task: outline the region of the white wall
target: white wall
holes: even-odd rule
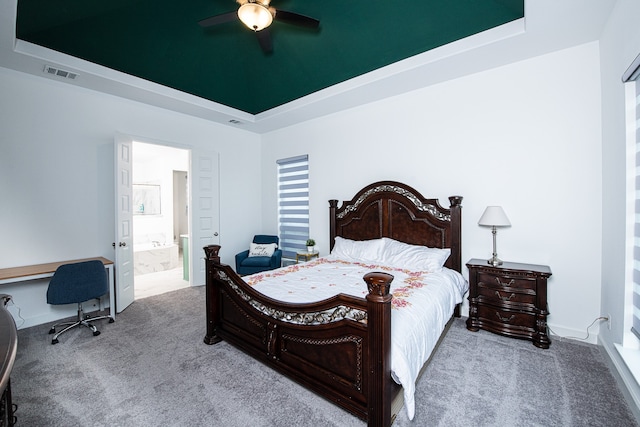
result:
[[[446,206],[450,195],[463,195],[463,262],[474,257],[487,258],[491,256],[492,241],[490,231],[476,225],[486,205],[498,204],[503,206],[513,226],[498,232],[498,254],[504,260],[550,265],[553,272],[549,285],[549,324],[556,333],[584,337],[587,327],[600,313],[601,207],[601,155],[599,51],[597,43],[591,43],[448,82],[264,135],[263,159],[264,229],[276,230],[275,160],[308,152],[310,161],[311,233],[323,254],[328,252],[328,199],[348,200],[367,183],[387,179],[405,182],[426,196],[437,197]]]
[[[601,49],[603,149],[602,153],[603,175],[603,239],[601,288],[602,302],[602,313],[611,314],[611,331],[603,327],[598,341],[604,346],[619,372],[623,377],[635,401],[637,412],[640,404],[640,389],[637,382],[630,375],[614,347],[615,343],[622,344],[624,335],[629,333],[631,316],[630,310],[623,316],[625,305],[625,295],[629,288],[632,265],[627,249],[626,208],[628,195],[633,196],[633,186],[628,185],[626,163],[626,137],[624,85],[621,80],[622,75],[640,52],[640,27],[637,19],[640,15],[640,2],[633,0],[619,0],[603,32],[600,43]]]
[[[245,207],[247,202],[260,203],[261,197],[259,186],[261,149],[259,136],[199,119],[76,87],[69,84],[23,74],[0,68],[0,234],[3,243],[0,247],[0,268],[96,256],[114,257],[112,245],[114,241],[114,136],[118,133],[139,137],[146,141],[164,141],[182,148],[201,147],[220,152],[220,238],[223,261],[229,263],[253,233],[261,229],[261,217]],[[64,314],[45,304],[46,282],[28,282],[17,285],[3,285],[2,292],[12,294],[17,307],[11,308],[19,326],[28,326],[49,319],[75,313],[67,310]]]

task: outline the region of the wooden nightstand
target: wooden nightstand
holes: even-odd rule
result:
[[[304,251],[306,252],[297,252],[296,255],[296,262],[297,264],[301,260],[305,262],[311,260],[311,259],[319,257],[319,251],[308,252]]]
[[[466,264],[469,270],[469,316],[467,320],[467,329],[474,331],[482,329],[507,336],[532,340],[534,345],[541,348],[548,348],[551,343],[547,333],[547,280],[552,274],[549,266],[507,262],[497,267],[488,264],[486,260],[472,259]]]

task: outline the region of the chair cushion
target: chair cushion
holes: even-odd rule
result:
[[[251,257],[251,256],[241,261],[241,265],[245,267],[257,267],[261,266],[268,267],[270,266],[271,258],[270,256],[255,256]]]

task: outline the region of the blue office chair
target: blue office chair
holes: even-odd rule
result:
[[[114,319],[107,315],[103,316],[90,317],[83,312],[82,303],[92,299],[100,298],[108,292],[108,283],[106,270],[102,262],[98,260],[91,260],[82,262],[62,265],[56,270],[49,284],[47,291],[47,303],[53,305],[78,304],[77,318],[75,321],[59,323],[51,327],[49,334],[54,334],[51,344],[57,344],[60,335],[77,326],[84,326],[92,330],[95,337],[101,333],[91,322],[102,319],[110,319],[109,323],[113,323]],[[56,333],[56,327],[65,327],[60,332]]]
[[[276,249],[272,256],[255,256],[249,257],[249,249],[235,255],[236,266],[236,272],[240,275],[247,275],[269,270],[272,270],[281,267],[282,257],[282,252],[280,249]],[[258,244],[267,244],[274,243],[279,244],[279,240],[278,236],[266,235],[255,235],[253,239],[253,243]]]

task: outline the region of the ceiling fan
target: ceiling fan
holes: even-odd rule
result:
[[[198,22],[199,25],[206,28],[238,19],[244,23],[247,27],[255,32],[262,50],[266,53],[271,53],[273,49],[271,35],[268,28],[274,20],[308,28],[315,29],[319,28],[319,20],[296,13],[282,10],[277,10],[269,5],[271,0],[235,0],[240,6],[238,10],[206,18]]]

